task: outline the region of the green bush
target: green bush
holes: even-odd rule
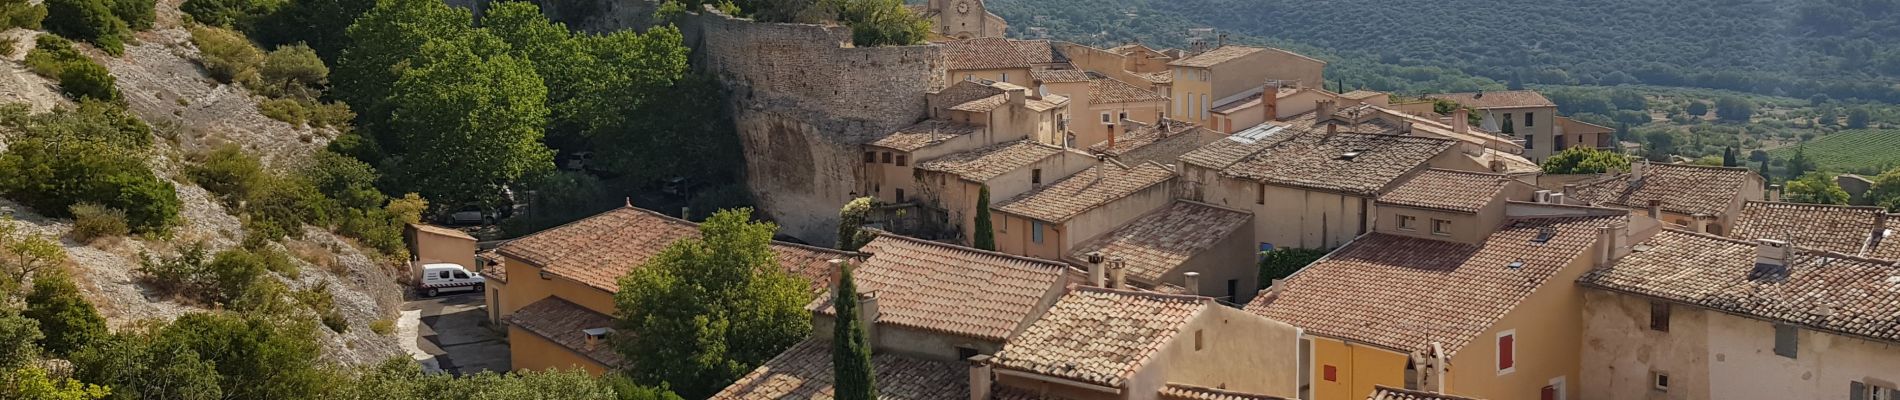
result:
[[[39,347],[54,357],[65,358],[98,340],[103,339],[108,333],[106,321],[84,297],[72,279],[63,272],[41,273],[35,280],[32,291],[26,297],[27,307],[23,315],[37,321],[44,338],[39,341]]]
[[[110,5],[112,14],[121,20],[133,31],[142,31],[151,29],[155,21],[155,0],[114,0]]]
[[[192,42],[200,51],[200,61],[215,80],[226,83],[255,82],[257,78],[256,66],[263,61],[263,53],[239,32],[216,27],[198,27],[191,30]]]
[[[146,282],[162,292],[174,294],[186,295],[198,289],[197,284],[201,279],[208,254],[206,245],[201,242],[185,245],[175,256],[159,257],[148,255],[141,255],[141,265],[136,270]]]
[[[348,104],[340,102],[318,103],[305,104],[305,108],[309,111],[310,124],[314,127],[332,127],[340,129],[346,129],[356,116]]]
[[[329,70],[322,60],[310,47],[300,44],[278,47],[267,55],[259,68],[259,73],[262,81],[257,90],[272,97],[289,97],[307,100],[316,99],[321,93],[323,87],[327,82]]]
[[[311,119],[311,111],[305,108],[303,103],[299,100],[284,98],[276,98],[257,103],[260,113],[270,118],[296,126],[302,126]]]
[[[41,29],[42,22],[47,12],[45,6],[41,4],[33,4],[27,0],[0,0],[0,31],[15,27],[33,30]]]
[[[136,232],[162,234],[179,221],[180,202],[172,184],[157,177],[138,153],[97,141],[75,140],[64,143],[34,138],[12,142],[6,153],[0,155],[0,193],[50,216],[70,217],[70,207],[75,203],[88,202],[125,211],[128,223]]]
[[[1282,248],[1262,253],[1259,265],[1259,287],[1265,288],[1271,285],[1272,280],[1285,278],[1328,254],[1329,250],[1321,249],[1289,248]]]
[[[17,49],[18,41],[15,37],[0,37],[0,57],[11,57]],[[1,31],[5,28],[0,28]]]
[[[67,64],[80,61],[90,62],[83,54],[79,53],[70,41],[55,34],[41,34],[35,40],[35,46],[28,54],[25,61],[29,68],[37,74],[49,79],[56,79]]]
[[[298,302],[317,314],[322,324],[337,333],[345,333],[348,329],[347,321],[336,308],[334,297],[329,288],[327,280],[307,289],[297,291],[291,295]]]
[[[69,63],[59,74],[58,79],[61,90],[67,97],[77,100],[93,99],[102,101],[115,102],[120,100],[120,95],[116,88],[116,80],[105,67],[95,63]]]
[[[47,30],[62,36],[83,40],[90,42],[109,54],[117,56],[123,54],[125,38],[129,33],[130,29],[125,22],[113,14],[112,9],[105,0],[49,0],[44,3],[47,9],[47,15],[44,21],[44,26]]]
[[[190,16],[198,23],[244,31],[250,31],[260,18],[271,13],[284,4],[283,0],[189,0],[180,5],[180,10]]]
[[[130,399],[312,399],[327,391],[324,383],[338,378],[328,374],[321,359],[320,340],[311,324],[275,315],[251,313],[190,313],[166,324],[116,335],[109,341],[74,358],[75,376],[83,381],[110,386],[113,394]]]
[[[203,160],[187,169],[186,174],[195,184],[218,196],[223,204],[234,211],[242,202],[247,200],[269,179],[259,159],[244,152],[241,147],[235,144],[226,144],[203,156]]]
[[[164,292],[211,303],[244,305],[248,309],[262,308],[256,299],[275,301],[278,296],[257,296],[259,282],[274,281],[266,278],[274,262],[288,262],[288,258],[276,259],[263,252],[239,248],[222,251],[208,258],[205,244],[201,242],[184,247],[176,256],[160,257],[145,256],[138,270],[148,283]]]
[[[84,243],[90,243],[101,238],[125,236],[131,232],[124,211],[88,203],[79,203],[69,207],[75,221],[71,234],[74,240]]]
[[[373,186],[378,177],[375,170],[367,164],[345,155],[327,151],[323,151],[314,155],[311,163],[299,173],[301,177],[316,186],[323,195],[337,201],[339,207],[362,209],[380,209],[388,199]]]
[[[302,237],[304,225],[326,225],[329,221],[330,202],[309,182],[293,177],[277,177],[266,180],[247,200],[244,207],[244,225],[250,236],[246,239],[276,240],[286,237]]]

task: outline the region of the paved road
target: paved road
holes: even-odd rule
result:
[[[418,344],[423,351],[432,356],[443,371],[460,375],[486,371],[505,372],[509,370],[510,362],[509,349],[501,334],[492,329],[486,319],[487,310],[480,291],[429,298],[416,297],[405,303],[403,310],[420,310],[420,320]]]

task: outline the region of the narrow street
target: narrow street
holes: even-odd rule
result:
[[[432,298],[414,297],[403,305],[404,313],[419,312],[419,325],[417,331],[417,344],[421,351],[432,357],[433,364],[443,371],[458,375],[478,373],[482,371],[505,372],[509,370],[510,360],[509,348],[502,334],[491,328],[486,320],[483,296],[480,292],[450,294]],[[430,360],[418,360],[428,364]]]

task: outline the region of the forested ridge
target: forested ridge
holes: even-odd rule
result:
[[[1230,35],[1230,41],[1266,43],[1314,53],[1335,62],[1330,77],[1381,90],[1459,90],[1505,82],[1568,85],[1610,85],[1632,83],[1726,89],[1799,98],[1822,94],[1838,99],[1900,101],[1900,0],[1616,0],[1551,2],[1528,0],[1448,0],[1439,2],[1242,0],[993,0],[989,8],[1011,22],[1012,36],[1021,36],[1031,27],[1047,28],[1050,37],[1104,46],[1136,41],[1170,47],[1186,46],[1190,28],[1211,27]],[[1440,66],[1448,71],[1416,70]],[[1490,79],[1467,79],[1466,74]]]

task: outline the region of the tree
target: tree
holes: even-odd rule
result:
[[[44,24],[48,31],[62,36],[91,42],[107,53],[116,56],[123,53],[124,37],[130,29],[125,22],[113,14],[111,8],[105,0],[50,0],[45,2],[47,13]]]
[[[845,267],[841,272],[839,287],[834,293],[835,325],[832,351],[836,400],[874,400],[878,398],[875,383],[875,374],[871,360],[871,346],[866,337],[864,322],[859,316],[858,293],[849,267]]]
[[[628,362],[624,367],[636,382],[649,385],[667,384],[684,398],[706,398],[810,334],[810,316],[803,308],[813,297],[808,283],[792,276],[780,267],[770,246],[775,224],[748,221],[751,209],[737,209],[718,212],[700,226],[701,236],[679,241],[637,267],[619,281],[619,290],[615,295],[616,331],[630,333],[610,337],[616,349]]]
[[[88,301],[81,294],[71,278],[62,272],[40,274],[36,277],[32,290],[26,298],[27,306],[24,315],[37,321],[44,336],[38,345],[52,356],[65,358],[109,334],[106,322]]]
[[[1597,174],[1611,172],[1627,171],[1630,162],[1628,157],[1613,152],[1584,147],[1572,147],[1548,158],[1542,164],[1543,171],[1548,174]]]
[[[1724,148],[1722,163],[1722,167],[1735,167],[1740,165],[1736,155],[1736,149],[1731,146]]]
[[[105,67],[89,62],[67,64],[58,75],[61,92],[73,100],[93,100],[109,102],[116,102],[120,100],[120,94],[116,89],[116,80]]]
[[[266,88],[265,92],[280,97],[292,97],[314,101],[327,83],[330,70],[313,49],[302,44],[295,44],[277,48],[264,57],[257,71]]]
[[[841,250],[855,251],[871,241],[875,236],[862,227],[868,222],[869,214],[876,201],[871,197],[860,197],[848,202],[840,211],[840,217],[837,248]]]
[[[37,275],[58,265],[66,259],[66,252],[57,242],[42,235],[22,232],[10,215],[0,215],[0,306],[6,298],[17,291],[27,278]]]
[[[1847,117],[1847,128],[1854,129],[1863,129],[1868,128],[1871,118],[1871,112],[1867,106],[1852,107],[1848,112]]]
[[[1686,113],[1692,116],[1699,118],[1705,116],[1709,111],[1709,105],[1702,101],[1690,101],[1685,108]]]
[[[1651,131],[1644,135],[1646,149],[1645,154],[1648,160],[1660,162],[1668,161],[1670,156],[1676,153],[1680,144],[1680,139],[1674,132],[1667,130],[1656,130]]]
[[[351,41],[347,31],[358,18],[377,4],[377,0],[290,0],[258,22],[256,28],[251,31],[252,37],[267,46],[280,46],[298,44],[306,45],[327,62],[335,62],[346,47],[350,47]]]
[[[40,353],[36,343],[43,337],[39,330],[37,321],[23,316],[10,305],[0,303],[0,370],[11,370],[28,364],[36,359]]]
[[[1865,196],[1869,200],[1893,213],[1900,213],[1900,167],[1875,176],[1873,180],[1873,184]]]
[[[996,251],[993,223],[990,208],[990,194],[987,185],[983,185],[980,189],[977,204],[974,227],[974,247],[984,250]]]
[[[348,47],[343,49],[334,64],[331,79],[335,85],[334,96],[355,108],[359,114],[358,126],[373,130],[389,117],[392,107],[388,102],[392,89],[407,69],[416,64],[407,61],[420,52],[424,44],[431,40],[454,41],[475,31],[470,25],[473,16],[467,9],[450,6],[442,1],[424,0],[377,0],[374,7],[365,12],[347,28]],[[404,144],[397,140],[379,138],[379,143],[386,151],[399,152]]]
[[[1849,201],[1849,195],[1838,184],[1831,175],[1816,172],[1804,175],[1798,179],[1794,179],[1787,182],[1784,188],[1787,202],[1821,204],[1846,205]]]
[[[39,30],[42,26],[42,22],[47,13],[45,6],[41,4],[34,4],[26,0],[0,0],[0,30],[17,27],[33,30]]]
[[[1817,168],[1815,161],[1808,157],[1805,153],[1805,144],[1796,146],[1795,153],[1791,156],[1786,164],[1787,168],[1785,176],[1789,179],[1794,179],[1803,176]]]
[[[189,15],[198,23],[248,32],[252,30],[258,19],[273,12],[282,5],[282,1],[266,0],[188,0],[179,6],[179,10]]]
[[[931,29],[930,21],[917,15],[900,0],[843,0],[839,17],[844,24],[852,28],[854,44],[862,47],[917,44],[925,40]]]
[[[1645,111],[1648,107],[1648,100],[1640,93],[1633,90],[1625,89],[1617,89],[1610,92],[1609,99],[1619,110],[1634,111]]]
[[[553,152],[540,143],[548,116],[546,86],[527,61],[495,52],[507,45],[486,34],[428,42],[397,81],[390,102],[392,115],[385,132],[408,146],[395,169],[399,191],[416,192],[448,207],[476,205],[491,209],[500,207],[502,188],[525,176],[552,170]]]
[[[663,388],[637,386],[619,375],[611,375],[595,378],[583,370],[550,370],[542,371],[524,370],[506,373],[484,372],[460,376],[426,373],[413,361],[403,358],[393,358],[383,363],[359,368],[347,385],[339,385],[333,396],[341,400],[367,400],[442,398],[482,400],[543,399],[583,400],[681,400]]]
[[[35,138],[13,141],[5,153],[0,155],[0,192],[48,216],[68,217],[73,204],[86,202],[126,211],[129,223],[136,232],[163,233],[179,222],[180,201],[172,184],[159,178],[144,164],[143,155],[107,141],[90,139]]]
[[[1716,104],[1716,112],[1719,119],[1731,122],[1746,122],[1750,121],[1756,109],[1756,105],[1751,101],[1741,97],[1735,96],[1725,96],[1718,98]]]
[[[0,381],[0,398],[27,400],[85,400],[102,399],[111,393],[110,389],[101,386],[88,384],[68,378],[50,376],[45,370],[38,367],[25,367],[8,371],[7,378]]]
[[[1329,250],[1321,249],[1289,248],[1281,248],[1261,253],[1259,280],[1259,286],[1263,288],[1271,286],[1273,280],[1285,278],[1328,254]]]
[[[155,1],[137,0],[113,0],[110,6],[113,15],[123,21],[130,31],[142,31],[151,29],[155,21]]]

